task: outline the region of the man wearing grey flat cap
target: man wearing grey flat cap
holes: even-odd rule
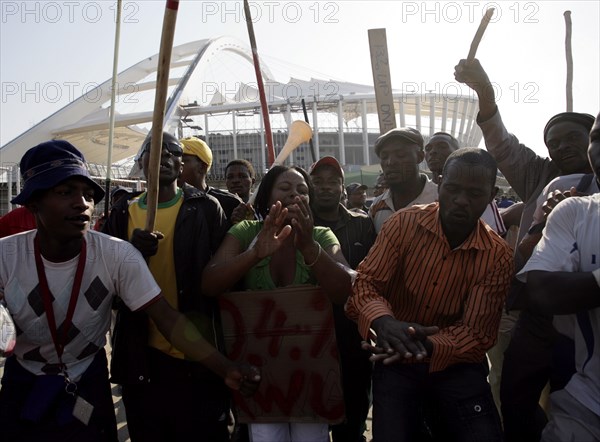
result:
[[[380,159],[381,166],[388,188],[385,192],[374,200],[369,210],[369,215],[373,220],[376,231],[380,231],[385,221],[397,210],[417,204],[427,204],[437,200],[437,186],[424,174],[419,172],[419,165],[424,159],[424,141],[420,132],[412,128],[395,128],[380,136],[376,141],[374,146],[375,152]]]

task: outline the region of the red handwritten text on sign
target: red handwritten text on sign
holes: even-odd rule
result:
[[[229,293],[220,297],[221,314],[228,356],[233,360],[246,362],[261,367],[262,381],[256,394],[250,398],[234,395],[241,422],[340,422],[344,416],[343,398],[340,383],[339,363],[330,302],[319,288],[310,285],[269,291],[250,291]]]

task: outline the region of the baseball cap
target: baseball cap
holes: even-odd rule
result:
[[[35,191],[51,189],[66,179],[75,176],[79,176],[85,178],[94,190],[94,202],[98,203],[103,198],[105,193],[101,186],[92,180],[82,153],[66,140],[51,140],[30,148],[23,156],[20,162],[21,175],[24,182],[23,190],[17,196],[11,200],[12,204],[25,205]]]
[[[184,155],[193,155],[197,156],[200,160],[206,164],[208,169],[211,167],[213,159],[212,151],[206,142],[196,137],[189,137],[179,140],[183,147],[183,151]]]
[[[390,140],[396,138],[418,145],[422,151],[424,147],[424,141],[422,136],[420,132],[415,129],[411,128],[394,128],[382,135],[375,141],[374,148],[375,152],[378,156],[384,144]]]
[[[342,168],[337,159],[331,156],[325,156],[320,159],[316,162],[311,165],[309,169],[309,175],[312,175],[315,170],[320,167],[325,165],[332,166],[339,174],[342,178],[343,181],[344,177],[344,172]]]
[[[110,193],[110,198],[112,199],[113,197],[119,193],[125,192],[126,193],[131,193],[131,190],[132,189],[121,186],[116,186],[118,187],[113,188]]]
[[[346,187],[346,191],[348,195],[349,196],[354,193],[358,191],[366,191],[368,188],[368,186],[363,184],[357,183],[351,183]]]

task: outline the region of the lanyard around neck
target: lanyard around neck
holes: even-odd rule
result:
[[[62,370],[64,370],[64,365],[62,361],[62,356],[67,339],[69,329],[70,329],[81,285],[86,258],[86,242],[83,237],[76,273],[72,288],[67,314],[62,326],[62,335],[59,339],[54,312],[52,305],[53,297],[50,291],[46,277],[45,270],[40,251],[39,238],[37,235],[34,240],[34,252],[39,284],[50,331],[52,337]]]

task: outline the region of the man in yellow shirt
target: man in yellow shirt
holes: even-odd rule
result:
[[[152,233],[142,230],[146,219],[146,193],[121,203],[112,210],[105,232],[130,241],[146,258],[150,269],[169,304],[190,318],[204,337],[219,349],[223,349],[215,298],[205,298],[200,291],[202,270],[220,243],[229,226],[222,209],[214,198],[189,185],[177,186],[177,178],[181,175],[183,151],[181,143],[171,134],[164,132],[160,166],[156,231]],[[223,382],[199,364],[185,359],[183,354],[169,343],[152,322],[145,316],[121,306],[117,320],[112,367],[112,381],[122,385],[129,432],[133,441],[190,440],[202,434],[206,441],[228,441],[227,420],[229,405],[229,394]],[[146,176],[148,171],[150,139],[146,139],[139,160]]]

